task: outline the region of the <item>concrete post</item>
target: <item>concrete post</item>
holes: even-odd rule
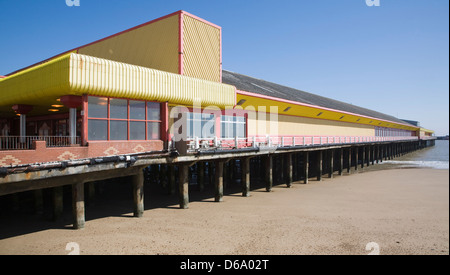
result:
[[[355,147],[355,171],[359,170],[358,169],[359,161],[359,147]]]
[[[267,192],[271,192],[272,191],[273,181],[273,157],[272,155],[268,155],[266,158],[265,163],[265,169],[266,189]]]
[[[304,184],[308,184],[309,180],[309,152],[307,151],[308,152],[304,152],[304,176],[305,176],[304,180]]]
[[[215,169],[216,167],[215,176],[215,202],[222,202],[223,200],[223,175],[224,165],[224,161],[217,161],[216,164]]]
[[[139,173],[133,176],[132,177],[133,190],[134,206],[134,217],[142,217],[144,212],[144,176],[142,171],[139,172]]]
[[[243,189],[242,196],[245,197],[249,197],[250,195],[250,160],[249,158],[245,158],[241,160],[242,164],[241,163],[242,171],[242,191]]]
[[[180,208],[183,209],[188,209],[189,199],[189,165],[187,164],[180,164],[179,167],[179,196]]]
[[[344,150],[342,147],[339,151],[340,156],[339,163],[339,175],[341,176],[343,175],[344,161]]]
[[[74,229],[83,229],[85,226],[85,212],[84,191],[84,184],[85,183],[81,182],[72,185],[72,203],[73,221],[73,225]]]

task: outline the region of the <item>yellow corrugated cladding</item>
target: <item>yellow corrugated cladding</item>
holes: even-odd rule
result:
[[[7,78],[0,82],[0,106],[10,106],[16,104],[44,105],[53,104],[55,99],[64,95],[81,95],[85,94],[101,96],[126,98],[142,100],[151,100],[176,104],[192,105],[201,99],[202,106],[214,105],[222,108],[235,104],[236,93],[234,86],[189,77],[142,67],[79,54],[72,53]]]
[[[251,96],[237,93],[237,102],[244,100],[246,101],[242,104],[242,108],[251,110],[271,112],[271,107],[277,109],[272,109],[274,113],[277,113],[283,115],[297,116],[310,118],[340,122],[344,122],[360,124],[373,126],[393,128],[415,131],[419,128],[416,127],[378,119],[341,112],[337,110],[325,109],[319,107],[300,105],[280,101],[276,101],[268,99]]]
[[[60,95],[61,91],[69,91],[69,79],[70,69],[69,64],[70,54],[67,54],[60,57],[58,57],[40,65],[27,69],[3,79],[0,82],[0,106],[5,106],[17,104],[25,104],[34,105],[42,101],[45,102],[50,98],[54,98]]]
[[[183,60],[184,58],[183,67],[184,75],[211,81],[220,82],[221,70],[221,30],[215,27],[200,21],[185,14],[183,16]]]
[[[80,48],[77,53],[106,59],[155,69],[175,73],[179,73],[179,18],[179,14],[174,15],[152,23],[116,35],[99,42]]]

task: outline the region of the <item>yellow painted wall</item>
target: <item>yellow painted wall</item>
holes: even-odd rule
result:
[[[292,116],[278,115],[278,122],[271,122],[269,114],[257,120],[259,114],[255,113],[249,113],[248,124],[248,136],[269,134],[271,135],[286,136],[295,135],[304,136],[302,135],[311,136],[375,136],[375,130],[373,126],[333,121]],[[266,128],[264,130],[264,124]]]
[[[200,21],[184,13],[183,18],[183,39],[184,43],[183,58],[184,60],[183,65],[184,75],[211,81],[220,82],[221,70],[220,58],[221,54],[221,31],[220,29]]]
[[[169,17],[118,35],[79,49],[80,54],[98,57],[129,64],[141,66],[173,73],[179,73],[179,56],[178,52],[179,44],[179,15],[176,14]]]

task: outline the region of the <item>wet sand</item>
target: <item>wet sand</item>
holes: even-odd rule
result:
[[[449,254],[449,170],[415,169],[395,169],[393,170],[371,171],[350,175],[337,176],[333,179],[324,178],[322,182],[311,180],[309,185],[296,183],[289,189],[282,185],[274,187],[273,192],[268,193],[262,188],[251,191],[251,197],[245,198],[238,193],[226,194],[222,203],[215,203],[211,192],[200,196],[198,191],[192,193],[188,211],[179,209],[175,197],[145,193],[146,210],[142,219],[132,218],[132,200],[99,201],[86,209],[86,228],[78,231],[70,229],[70,208],[61,222],[54,223],[31,218],[23,219],[11,219],[6,223],[3,219],[0,231],[0,254],[67,254],[66,245],[70,242],[78,242],[81,254],[112,254],[227,255],[248,255],[351,254],[362,255],[367,254],[366,245],[371,242],[377,242],[381,254]]]

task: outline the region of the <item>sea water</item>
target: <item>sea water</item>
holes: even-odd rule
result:
[[[416,151],[397,158],[393,160],[383,161],[383,164],[391,166],[395,166],[397,168],[422,168],[445,169],[449,169],[449,140],[435,140],[435,146]]]

